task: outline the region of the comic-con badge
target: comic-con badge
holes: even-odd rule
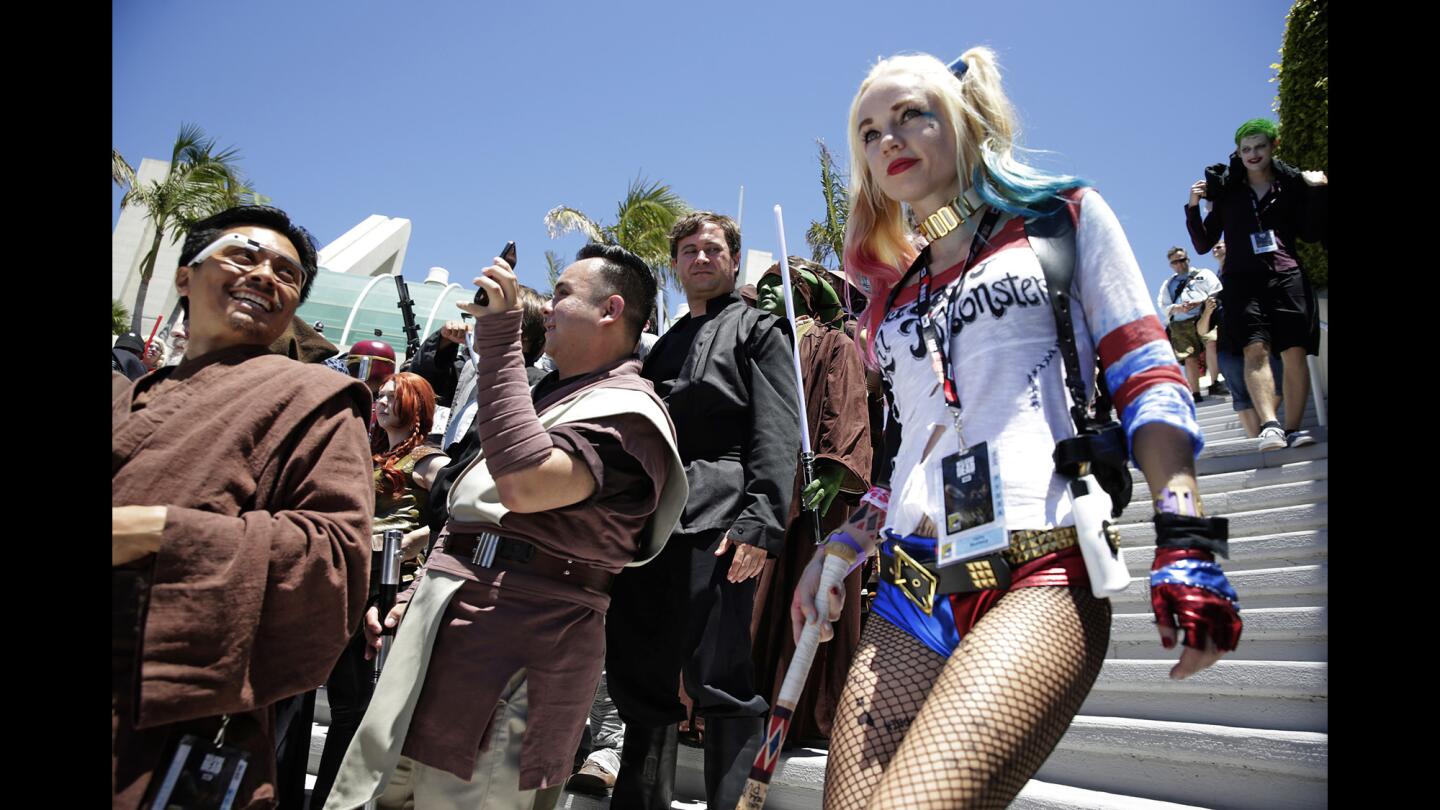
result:
[[[248,767],[249,754],[237,748],[209,743],[192,734],[182,738],[150,805],[153,810],[230,810],[235,801],[238,790]]]
[[[1250,235],[1253,251],[1255,254],[1272,253],[1279,251],[1277,239],[1273,230],[1265,230]]]
[[[940,486],[943,492],[944,524],[938,543],[938,565],[941,567],[1008,548],[1008,535],[1006,531],[1001,480],[998,461],[988,442],[982,442],[965,450],[945,457],[939,466]]]

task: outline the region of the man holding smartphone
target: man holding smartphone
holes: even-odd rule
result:
[[[429,559],[387,617],[372,608],[364,618],[367,634],[378,649],[383,628],[403,628],[395,640],[366,716],[347,751],[326,808],[349,810],[375,797],[383,808],[399,795],[412,794],[415,808],[549,808],[570,772],[604,661],[604,624],[611,581],[623,567],[645,564],[664,546],[688,492],[671,421],[632,353],[656,286],[644,262],[617,246],[588,245],[558,279],[554,299],[543,307],[547,346],[557,369],[530,389],[522,356],[520,284],[506,262],[498,257],[475,282],[486,294],[486,303],[460,305],[477,318],[472,345],[477,358],[475,390],[486,405],[476,411],[472,430],[481,448],[453,483],[445,502],[448,518]],[[403,756],[411,767],[397,770]]]

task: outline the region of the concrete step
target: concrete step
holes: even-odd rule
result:
[[[1322,528],[1313,530],[1235,538],[1230,540],[1231,559],[1221,562],[1226,571],[1239,571],[1248,569],[1320,564],[1328,559],[1328,529]]]
[[[1233,397],[1227,395],[1219,397],[1206,396],[1204,401],[1196,405],[1197,418],[1212,418],[1219,415],[1234,415]],[[1315,412],[1315,405],[1312,397],[1306,396],[1305,409],[1303,416],[1313,416]],[[1281,416],[1284,412],[1283,401],[1279,410]]]
[[[1328,565],[1324,564],[1247,570],[1235,570],[1225,566],[1222,559],[1222,568],[1226,568],[1227,578],[1238,594],[1243,616],[1251,609],[1283,607],[1309,607],[1325,604],[1328,597]],[[1150,608],[1148,563],[1142,554],[1141,559],[1125,561],[1132,574],[1143,574],[1134,577],[1124,592],[1111,598],[1112,610],[1118,613],[1141,612]]]
[[[1287,448],[1262,453],[1258,448],[1258,439],[1234,439],[1208,444],[1196,460],[1195,466],[1197,475],[1206,475],[1252,469],[1276,467],[1293,462],[1328,458],[1328,444],[1322,436],[1316,444],[1298,448]]]
[[[1274,467],[1243,470],[1199,476],[1198,481],[1202,496],[1208,498],[1213,493],[1224,492],[1301,481],[1328,479],[1328,459],[1293,462]],[[1135,489],[1143,494],[1148,491],[1148,483],[1141,473],[1135,477]],[[1132,508],[1137,504],[1145,502],[1132,500]]]
[[[1244,428],[1237,423],[1233,425],[1218,422],[1210,426],[1201,426],[1202,433],[1207,443],[1224,440],[1247,438],[1248,435]],[[1313,431],[1319,429],[1318,421],[1312,418],[1307,421],[1303,420],[1300,428]]]
[[[1323,528],[1328,520],[1328,500],[1317,503],[1304,503],[1270,509],[1253,510],[1226,515],[1229,523],[1229,534],[1232,544],[1236,538],[1273,534],[1298,532]],[[1151,522],[1138,522],[1118,527],[1122,548],[1139,547],[1153,547],[1155,542],[1154,528]]]
[[[782,754],[771,781],[765,803],[766,810],[820,810],[828,752],[821,749],[795,748]],[[682,744],[678,750],[675,797],[703,803],[705,795],[703,776],[703,750]]]
[[[1231,516],[1241,513],[1325,501],[1328,496],[1327,480],[1304,480],[1220,491],[1206,489],[1206,479],[1201,479],[1199,485],[1205,514],[1212,516]],[[1117,522],[1121,524],[1152,523],[1155,510],[1149,499],[1147,486],[1140,499],[1133,498]],[[1293,469],[1302,465],[1285,465]]]
[[[1082,715],[1077,717],[1036,777],[1042,781],[1163,801],[1182,802],[1202,801],[1205,806],[1232,808],[1312,808],[1326,806],[1328,739],[1323,733],[1289,731]]]
[[[1173,803],[1055,784],[1032,779],[1009,806],[1013,810],[1200,810],[1200,805]]]
[[[1225,660],[1246,661],[1297,661],[1324,662],[1328,660],[1328,645],[1327,608],[1317,606],[1243,609],[1244,603],[1242,598],[1242,619],[1244,623],[1241,640],[1236,650],[1228,653]],[[1142,612],[1113,614],[1108,659],[1178,660],[1180,653],[1179,647],[1168,651],[1161,646],[1152,611],[1147,609]]]
[[[1236,573],[1249,570],[1317,565],[1328,562],[1328,530],[1323,528],[1306,531],[1282,533],[1246,537],[1230,538],[1230,559],[1219,558],[1225,572]],[[1125,561],[1132,575],[1139,576],[1147,573],[1153,560],[1153,540],[1145,544],[1126,548]]]
[[[1082,714],[1078,716],[1040,772],[1024,789],[1012,807],[1035,808],[1104,808],[1108,810],[1175,810],[1200,807],[1323,807],[1329,741],[1324,733],[1251,728],[1199,723],[1142,720]],[[819,810],[821,803],[827,754],[817,749],[797,749],[782,755],[765,804],[774,810]],[[683,745],[678,753],[675,807],[703,807],[703,752]],[[560,806],[586,809],[609,806],[609,801],[567,796]]]
[[[1205,410],[1209,403],[1197,411],[1196,420],[1203,430],[1234,429],[1243,427],[1237,414],[1228,402],[1223,405]],[[1301,427],[1314,427],[1318,425],[1318,415],[1312,406],[1301,416]],[[1283,412],[1276,417],[1283,423]]]
[[[1226,658],[1213,666],[1183,680],[1170,680],[1171,660],[1107,660],[1094,687],[1081,709],[1080,714],[1153,720],[1266,728],[1274,730],[1324,732],[1328,729],[1328,688],[1327,663],[1311,662],[1239,661]]]

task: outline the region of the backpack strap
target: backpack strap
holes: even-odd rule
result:
[[[1066,204],[1059,206],[1047,215],[1026,219],[1024,225],[1028,240],[1041,266],[1046,280],[1048,295],[1056,325],[1059,349],[1062,356],[1065,382],[1072,399],[1071,413],[1078,435],[1094,432],[1087,406],[1089,401],[1080,370],[1073,322],[1070,313],[1071,288],[1076,262],[1075,226]]]

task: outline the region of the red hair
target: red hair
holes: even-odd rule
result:
[[[387,450],[389,443],[388,433],[377,422],[372,431],[371,440],[374,464],[380,473],[376,483],[376,494],[397,497],[405,491],[407,475],[397,468],[397,463],[423,442],[433,423],[436,400],[433,388],[422,376],[409,372],[401,372],[392,376],[386,384],[393,382],[395,391],[392,397],[391,415],[402,424],[410,428],[407,438],[393,448]]]

